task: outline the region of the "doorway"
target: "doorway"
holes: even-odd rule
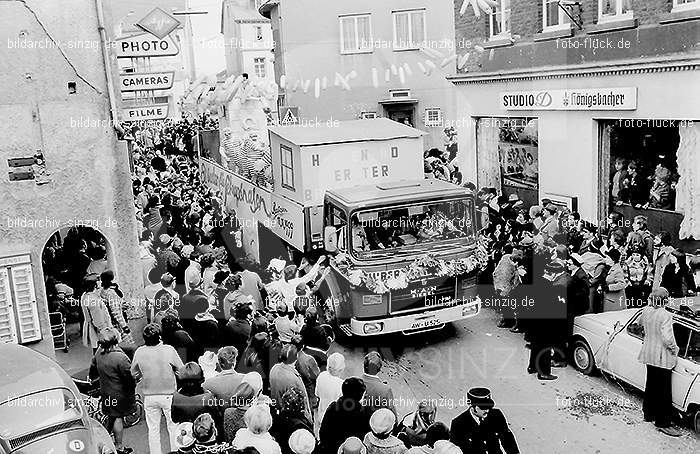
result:
[[[82,326],[84,319],[80,303],[80,299],[84,291],[83,278],[88,274],[93,272],[99,274],[106,270],[113,270],[117,278],[113,248],[104,235],[96,229],[87,225],[80,225],[61,228],[54,232],[47,241],[42,251],[42,266],[47,303],[56,353],[56,360],[70,375],[82,377],[83,373],[89,366],[93,351],[82,344]]]

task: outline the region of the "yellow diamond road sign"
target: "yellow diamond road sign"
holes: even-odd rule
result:
[[[137,26],[161,39],[162,39],[170,33],[180,25],[180,22],[175,18],[161,9],[156,7],[136,24]]]

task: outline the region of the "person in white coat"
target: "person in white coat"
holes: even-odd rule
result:
[[[328,407],[342,395],[342,386],[344,379],[341,377],[345,369],[345,359],[343,355],[337,352],[332,354],[328,358],[327,369],[319,374],[316,383],[315,393],[318,398],[318,406],[314,422],[314,430],[318,436],[322,421]]]

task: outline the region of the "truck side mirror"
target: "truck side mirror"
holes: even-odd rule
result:
[[[337,252],[337,229],[332,226],[326,226],[324,230],[324,249],[328,252]]]

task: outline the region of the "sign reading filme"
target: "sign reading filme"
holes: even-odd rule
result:
[[[117,58],[155,57],[166,56],[174,56],[179,53],[179,49],[173,38],[169,35],[161,39],[155,37],[149,33],[144,33],[138,35],[117,39]]]
[[[174,71],[168,72],[140,73],[120,74],[120,88],[121,92],[143,91],[150,90],[166,90],[172,88],[174,79]]]
[[[637,87],[616,87],[614,88],[579,89],[563,89],[505,92],[499,93],[499,101],[501,109],[508,110],[581,110],[585,111],[608,110],[635,110],[637,106]]]
[[[168,104],[152,104],[141,106],[131,107],[123,109],[123,116],[124,120],[128,121],[151,120],[161,120],[167,118],[168,114]]]

